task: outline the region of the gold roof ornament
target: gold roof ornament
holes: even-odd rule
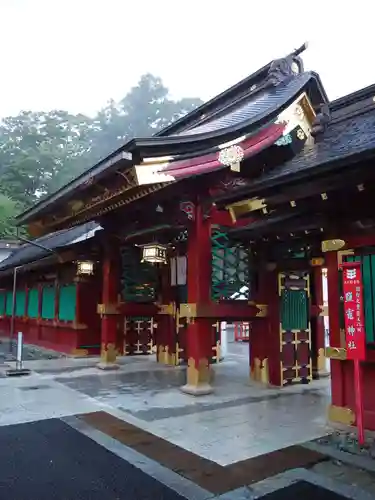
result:
[[[240,163],[244,157],[244,151],[241,146],[237,145],[233,145],[220,151],[218,159],[220,163],[226,166],[230,167],[231,171],[240,172]]]
[[[322,241],[321,246],[322,251],[323,253],[333,251],[337,251],[343,248],[346,244],[347,243],[343,240],[339,239],[331,239],[333,240],[328,240]]]

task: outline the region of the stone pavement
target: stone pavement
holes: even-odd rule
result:
[[[326,408],[329,401],[329,380],[318,381],[308,386],[298,386],[281,389],[269,389],[249,381],[247,357],[237,352],[223,363],[215,366],[215,393],[197,399],[182,393],[179,388],[184,383],[185,369],[161,366],[148,357],[127,358],[120,361],[121,369],[115,372],[103,372],[96,369],[97,358],[28,361],[24,365],[34,371],[28,378],[14,380],[12,385],[8,379],[0,379],[0,397],[3,390],[5,396],[3,405],[0,399],[0,424],[22,422],[65,415],[90,412],[101,409],[130,422],[192,452],[222,465],[226,465],[319,437],[327,434],[326,419]]]
[[[63,358],[52,360],[46,359],[26,361],[25,366],[33,370],[31,376],[20,378],[0,378],[0,426],[103,411],[163,439],[221,467],[227,467],[310,440],[324,436],[329,430],[326,425],[326,407],[329,401],[329,380],[318,381],[308,386],[298,386],[282,389],[267,389],[248,381],[247,356],[236,345],[237,351],[229,355],[225,362],[215,366],[215,394],[196,399],[181,393],[178,388],[184,381],[184,369],[159,366],[150,358],[128,358],[120,360],[121,368],[116,372],[101,372],[95,367],[98,360],[94,358],[75,359]],[[319,477],[324,477],[324,466],[317,464]],[[357,484],[367,486],[371,480],[361,478]],[[335,475],[325,474],[327,480],[336,479]],[[341,482],[345,482],[347,478],[338,476]]]
[[[320,475],[336,481],[341,484],[351,485],[354,487],[358,487],[368,492],[375,498],[375,473],[364,469],[360,469],[351,465],[346,464],[338,460],[333,459],[328,461],[314,465],[311,469],[314,472]]]
[[[291,387],[284,389],[267,389],[249,381],[247,364],[230,359],[223,364],[215,366],[215,393],[196,399],[180,392],[179,387],[184,384],[184,369],[167,368],[156,365],[152,359],[134,358],[125,362],[126,366],[120,371],[104,375],[96,370],[80,370],[55,376],[55,381],[81,393],[107,407],[107,411],[195,453],[220,464],[225,465],[318,437],[326,434],[326,408],[329,401],[329,384],[328,380],[316,382],[310,386]],[[309,420],[309,426],[306,430],[305,420]]]
[[[368,500],[372,497],[357,488],[345,486],[305,469],[293,469],[250,485],[241,487],[218,496],[155,462],[88,426],[74,417],[68,417],[62,420],[54,419],[10,426],[0,427],[0,457],[2,465],[0,472],[0,494],[16,500],[78,500],[90,499],[113,500],[117,499],[134,500],[162,499],[167,500],[201,500],[250,499],[287,500],[303,496],[304,500],[341,500],[350,498],[360,500]]]

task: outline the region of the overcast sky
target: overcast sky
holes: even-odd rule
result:
[[[1,63],[0,116],[16,114],[22,109],[43,110],[58,108],[92,115],[111,98],[120,99],[142,74],[150,72],[161,77],[174,97],[200,97],[205,100],[213,96],[275,58],[281,57],[308,40],[310,46],[304,55],[305,66],[319,73],[330,98],[335,98],[375,83],[374,49],[375,45],[375,2],[371,0],[358,0],[351,2],[332,0],[315,0],[308,2],[265,0],[193,0],[187,1],[165,0],[0,0],[0,59]]]

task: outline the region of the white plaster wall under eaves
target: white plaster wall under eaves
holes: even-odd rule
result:
[[[12,249],[0,248],[0,262],[4,261],[12,252]]]
[[[74,244],[85,240],[93,238],[96,232],[102,230],[103,228],[98,224],[97,226],[85,233],[70,242],[70,244]]]

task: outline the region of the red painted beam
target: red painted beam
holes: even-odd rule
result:
[[[158,315],[159,310],[158,306],[155,304],[130,303],[120,303],[118,306],[118,312],[127,316],[146,316],[150,317]]]
[[[195,313],[197,318],[211,318],[215,320],[239,320],[256,319],[258,314],[260,313],[260,309],[254,305],[250,304],[245,301],[234,301],[230,303],[223,302],[217,303],[197,304]]]
[[[364,246],[370,246],[374,245],[375,247],[375,232],[374,234],[356,235],[349,235],[346,237],[341,238],[346,242],[345,248],[350,249],[352,249]]]
[[[187,160],[172,162],[167,167],[159,172],[170,175],[177,180],[214,171],[225,167],[219,160],[220,151],[199,157]],[[282,135],[285,128],[285,124],[272,124],[255,135],[238,144],[243,149],[245,158],[253,156],[276,142]]]

